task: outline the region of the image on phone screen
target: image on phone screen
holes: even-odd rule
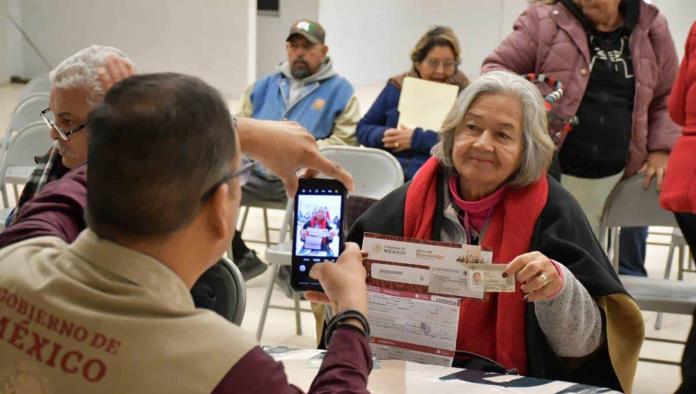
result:
[[[341,252],[343,240],[343,215],[345,195],[345,190],[341,184],[331,180],[316,179],[302,181],[295,199],[293,253],[292,281],[294,286],[299,289],[317,288],[318,283],[309,277],[309,270],[314,263],[325,261],[335,261]]]

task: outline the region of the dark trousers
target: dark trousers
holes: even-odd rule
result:
[[[684,351],[682,361],[682,373],[683,383],[676,393],[692,393],[696,392],[696,313],[695,311],[691,330]],[[691,213],[675,213],[675,217],[692,253],[696,253],[696,215]]]
[[[247,183],[242,188],[242,205],[249,204],[257,200],[266,200],[279,201],[283,202],[287,200],[284,187],[282,183],[279,179],[275,179],[269,180],[254,173],[252,173]],[[241,231],[237,230],[232,241],[233,260],[240,260],[250,250],[243,240]]]
[[[696,253],[696,214],[688,213],[675,213],[675,217],[692,253]]]
[[[643,276],[648,276],[644,266],[646,251],[646,243],[648,232],[648,227],[621,227],[619,243],[620,247],[619,260],[619,273],[624,275]]]

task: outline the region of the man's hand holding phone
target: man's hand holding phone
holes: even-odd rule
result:
[[[348,309],[355,309],[367,317],[367,303],[366,272],[362,262],[364,255],[355,243],[347,242],[343,252],[335,263],[327,262],[314,264],[311,269],[309,275],[320,282],[324,292],[308,291],[304,293],[306,298],[310,301],[320,303],[331,304],[333,309],[336,314]]]

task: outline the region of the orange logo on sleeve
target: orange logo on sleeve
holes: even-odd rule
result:
[[[324,99],[318,98],[320,99],[316,99],[312,104],[312,109],[319,111],[323,109],[324,108],[326,103]]]

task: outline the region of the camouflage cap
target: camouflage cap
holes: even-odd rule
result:
[[[285,41],[289,41],[292,36],[297,34],[301,35],[309,41],[314,44],[319,43],[324,43],[325,37],[325,31],[323,27],[318,23],[313,21],[307,20],[300,20],[293,24],[287,37]]]

